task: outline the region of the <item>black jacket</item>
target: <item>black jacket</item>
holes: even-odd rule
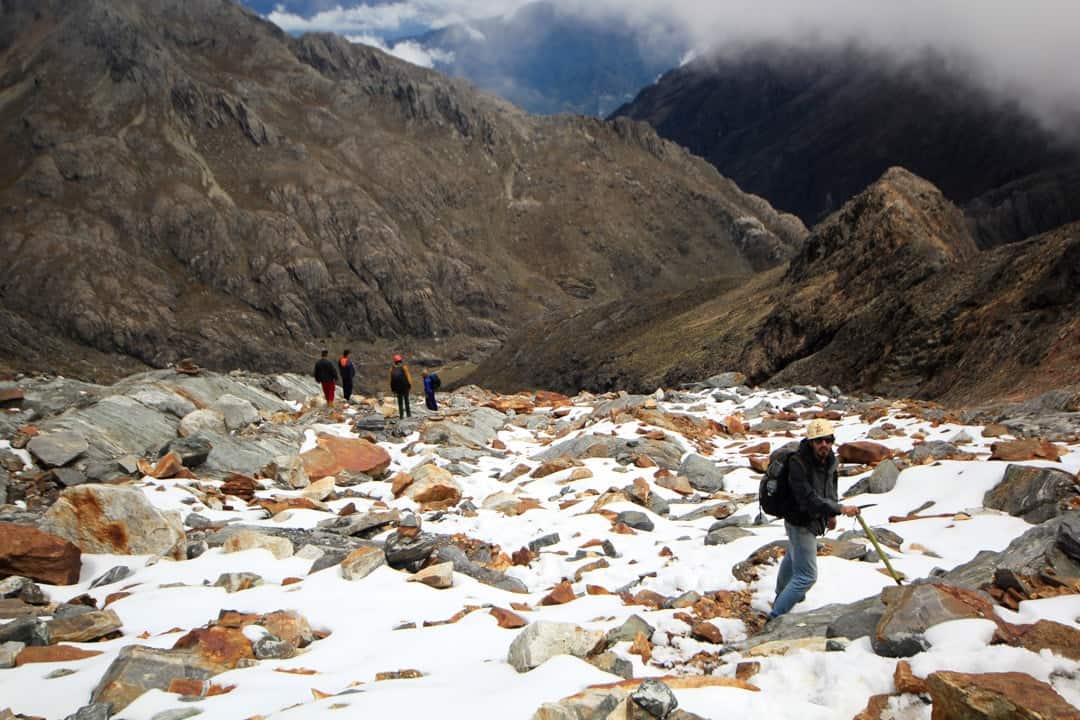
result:
[[[332,362],[327,358],[320,358],[316,363],[314,369],[314,378],[318,383],[329,382],[336,382],[337,378],[337,373]]]
[[[815,457],[811,443],[805,439],[800,442],[798,453],[792,457],[789,466],[788,483],[796,508],[793,512],[788,513],[785,518],[788,522],[811,530],[817,535],[825,534],[828,518],[840,514],[837,484],[837,459],[834,453],[830,452],[825,465],[820,464]]]

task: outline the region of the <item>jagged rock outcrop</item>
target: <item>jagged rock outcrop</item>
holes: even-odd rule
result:
[[[1080,383],[1080,274],[1080,224],[1071,224],[1032,239],[979,252],[959,211],[931,183],[895,167],[816,228],[787,268],[765,272],[740,284],[714,282],[677,295],[606,306],[571,317],[546,320],[527,327],[481,365],[474,376],[499,389],[517,389],[520,379],[565,391],[622,388],[647,392],[735,368],[746,374],[750,383],[834,385],[888,395],[920,396],[964,402],[1028,396],[1053,389],[1064,392]],[[545,350],[544,337],[561,337],[558,347]]]
[[[6,160],[0,175],[0,254],[0,334],[7,337],[0,360],[18,368],[79,369],[78,375],[111,376],[137,362],[159,367],[190,355],[207,368],[306,369],[310,343],[330,337],[371,345],[381,338],[451,338],[464,356],[499,339],[524,319],[551,308],[579,308],[650,288],[670,288],[717,273],[745,274],[787,258],[806,232],[798,219],[777,212],[642,124],[571,117],[533,118],[466,85],[333,35],[290,36],[230,1],[102,0],[33,3],[19,0],[1,8],[0,149]],[[126,367],[108,358],[126,356]]]

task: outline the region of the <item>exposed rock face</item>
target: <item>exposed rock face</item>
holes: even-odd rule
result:
[[[836,210],[892,165],[901,165],[933,181],[954,202],[965,204],[981,247],[1019,240],[1080,218],[1080,150],[1071,139],[1056,138],[1020,108],[1003,103],[977,88],[940,58],[928,56],[902,65],[853,46],[832,50],[759,46],[738,54],[700,58],[668,73],[614,113],[650,122],[661,135],[706,158],[743,187],[800,216],[809,226]]]
[[[81,568],[81,550],[76,545],[61,537],[30,527],[0,522],[0,578],[12,575],[22,576],[41,582],[58,585],[70,585],[78,582]]]
[[[718,263],[737,276],[786,260],[806,231],[800,221],[741,191],[711,166],[628,119],[608,123],[580,117],[533,118],[469,86],[334,35],[289,36],[235,3],[110,0],[5,3],[3,9],[0,132],[5,163],[0,180],[0,204],[18,211],[3,214],[0,330],[14,342],[4,344],[4,360],[60,370],[73,344],[159,366],[191,355],[204,367],[270,369],[309,365],[305,344],[331,336],[373,342],[380,338],[459,337],[479,349],[540,310],[586,306],[649,288],[670,288],[714,274]],[[105,356],[85,354],[106,375]],[[65,293],[37,293],[45,285],[64,286]]]
[[[620,388],[647,391],[707,376],[722,368],[741,368],[751,383],[838,385],[893,396],[920,396],[968,402],[1080,385],[1080,295],[1080,223],[1041,236],[984,252],[977,251],[960,213],[930,183],[896,167],[816,228],[787,270],[766,272],[740,285],[715,283],[672,297],[615,305],[527,327],[481,365],[474,376],[499,389],[516,390],[521,378],[568,392]],[[553,335],[562,339],[557,349],[542,340]]]
[[[1009,465],[1001,482],[985,494],[983,504],[987,507],[1003,510],[1015,516],[1021,517],[1035,525],[1060,514],[1062,502],[1080,495],[1080,486],[1075,476],[1062,470],[1015,465]]]
[[[139,489],[112,486],[84,485],[66,489],[44,516],[42,529],[74,542],[83,552],[125,554],[167,554],[182,558],[185,536],[179,518],[172,514],[163,514],[153,507]]]

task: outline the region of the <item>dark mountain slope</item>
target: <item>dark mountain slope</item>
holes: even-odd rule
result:
[[[929,183],[896,167],[816,228],[788,267],[762,273],[732,289],[707,286],[659,301],[591,309],[570,318],[534,325],[509,341],[479,368],[475,376],[507,391],[526,384],[572,390],[624,388],[647,391],[727,370],[743,371],[753,383],[815,383],[896,396],[929,397],[964,403],[1026,395],[1080,383],[1080,222],[1028,240],[978,252],[959,211]],[[560,347],[537,352],[544,337],[561,337]]]
[[[951,201],[969,206],[979,246],[1017,240],[1080,218],[1080,152],[1075,144],[1053,137],[1017,105],[1003,102],[974,87],[952,63],[933,55],[901,65],[853,47],[831,50],[761,46],[730,57],[702,58],[669,73],[613,114],[650,122],[660,134],[702,156],[742,186],[812,224],[838,208],[893,165],[903,166],[935,183]],[[1009,185],[1007,200],[997,188]]]
[[[211,367],[305,367],[314,344],[324,340],[409,345],[411,339],[453,338],[464,351],[489,346],[525,320],[548,310],[580,308],[651,288],[673,288],[723,272],[738,276],[785,260],[806,232],[799,221],[742,192],[708,165],[634,122],[532,117],[465,84],[328,35],[291,38],[248,11],[223,0],[80,0],[74,2],[15,0],[0,5],[0,250],[0,337],[21,339],[0,346],[0,359],[12,367],[64,369],[65,355],[81,347],[158,366],[188,355]]]

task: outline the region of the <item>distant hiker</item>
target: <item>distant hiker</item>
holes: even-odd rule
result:
[[[785,527],[789,544],[780,566],[776,587],[776,598],[768,618],[774,618],[789,612],[795,604],[802,601],[817,579],[816,537],[835,527],[837,515],[856,516],[860,510],[854,505],[839,505],[837,483],[837,459],[831,448],[835,440],[833,425],[826,419],[814,419],[808,424],[806,438],[800,442],[798,453],[791,456],[787,480],[794,506],[785,516]]]
[[[314,378],[321,385],[327,406],[333,406],[335,390],[335,383],[337,375],[333,364],[328,358],[328,350],[321,350],[321,357],[316,363],[314,369]]]
[[[353,388],[353,383],[356,371],[355,366],[350,357],[351,353],[351,349],[345,349],[339,359],[339,364],[338,371],[340,375],[342,383],[342,394],[345,402],[349,403]]]
[[[401,354],[393,356],[393,364],[389,372],[390,388],[396,397],[398,406],[399,418],[411,417],[411,410],[409,402],[409,393],[411,389],[411,378],[408,367],[404,365]]]
[[[436,401],[435,393],[439,385],[438,381],[439,379],[437,374],[423,371],[422,374],[426,408],[433,411],[438,411],[437,399]]]

